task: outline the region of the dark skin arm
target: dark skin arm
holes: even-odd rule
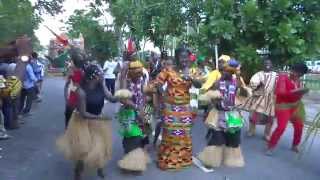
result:
[[[117,101],[117,100],[111,93],[107,88],[104,80],[102,79],[104,78],[101,78],[101,82],[100,82],[102,85],[104,92],[106,100],[111,101],[109,102],[116,103]]]
[[[309,92],[309,89],[307,88],[299,88],[297,89],[296,89],[290,92],[300,95],[303,95]]]
[[[126,61],[123,65],[123,67],[120,72],[120,89],[123,89],[127,87],[127,81],[126,77],[128,70],[128,64]]]
[[[65,84],[64,89],[64,96],[66,103],[68,98],[67,95],[68,97],[68,87],[70,83],[71,79],[70,81],[70,78],[68,78]]]
[[[77,108],[81,116],[85,118],[92,119],[98,119],[102,117],[99,115],[95,115],[87,112],[86,109],[86,96],[84,91],[80,88],[78,88],[77,92],[79,96],[79,101],[78,108]]]

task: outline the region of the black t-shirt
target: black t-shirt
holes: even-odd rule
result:
[[[102,110],[102,109],[104,105],[105,94],[102,87],[100,86],[98,86],[94,89],[85,89],[86,97],[86,110],[87,112],[92,114],[97,115],[101,114]]]

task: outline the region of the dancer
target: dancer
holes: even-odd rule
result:
[[[204,93],[213,88],[216,81],[217,82],[221,77],[221,72],[222,72],[225,65],[227,63],[230,61],[231,57],[226,55],[222,55],[219,57],[218,64],[218,69],[216,69],[212,71],[208,74],[205,82],[202,86],[201,89],[201,93]],[[208,108],[204,106],[200,107],[206,110],[204,111],[206,112],[204,116],[206,117],[208,112]],[[209,129],[206,135],[206,139],[207,138],[210,136],[210,132]]]
[[[305,117],[304,106],[301,100],[304,95],[310,91],[306,88],[303,88],[299,79],[308,72],[308,68],[305,64],[301,63],[297,63],[292,66],[289,74],[284,73],[279,75],[278,79],[276,83],[275,93],[276,99],[275,112],[275,116],[277,119],[277,127],[272,134],[268,146],[267,155],[272,155],[273,151],[275,148],[280,138],[284,132],[290,119],[292,123],[294,128],[294,136],[291,150],[298,153],[299,151],[298,147],[300,143],[303,130],[304,123]]]
[[[76,107],[78,99],[78,95],[76,92],[79,87],[84,75],[83,69],[84,67],[85,59],[84,55],[79,52],[75,49],[71,49],[70,51],[71,59],[70,71],[66,82],[64,88],[64,95],[66,103],[65,114],[65,128],[69,127],[68,126],[69,121],[73,112]]]
[[[126,72],[126,75],[121,75],[121,77],[126,77],[126,79],[121,79],[122,83],[123,81],[121,88],[127,90],[120,90],[116,92],[116,97],[119,98],[122,105],[118,113],[118,118],[120,123],[122,127],[123,145],[126,155],[118,162],[119,168],[130,171],[145,171],[149,160],[147,153],[143,149],[145,145],[149,144],[149,136],[148,136],[151,132],[150,125],[152,109],[147,103],[147,100],[143,90],[146,84],[143,77],[143,65],[137,60],[135,60],[128,63],[128,69],[123,69],[122,74]]]
[[[208,146],[200,153],[198,157],[201,162],[206,166],[211,168],[220,166],[222,162],[227,166],[232,167],[240,167],[244,166],[244,161],[241,150],[240,145],[241,132],[242,122],[241,117],[234,112],[236,97],[237,92],[241,83],[239,77],[235,78],[231,75],[236,73],[237,69],[229,65],[224,67],[221,79],[215,83],[216,91],[208,91],[207,93],[200,97],[200,100],[205,99],[211,104],[212,108],[206,120],[206,124],[210,127],[210,131],[208,139]]]
[[[253,90],[253,96],[249,97],[243,105],[240,107],[250,112],[251,112],[250,118],[250,122],[248,136],[255,136],[255,128],[256,124],[264,124],[266,125],[264,133],[264,140],[268,140],[270,135],[273,122],[275,101],[274,92],[277,74],[276,72],[272,71],[272,63],[270,59],[264,59],[264,70],[260,71],[253,75],[250,81],[250,86]]]
[[[76,111],[73,112],[68,127],[63,135],[57,141],[57,145],[60,151],[64,154],[66,158],[75,162],[74,177],[75,180],[81,180],[82,175],[85,167],[97,170],[98,176],[104,178],[103,168],[106,163],[111,157],[112,145],[111,132],[111,123],[107,118],[102,116],[102,109],[104,105],[104,98],[115,103],[115,99],[107,89],[104,83],[103,74],[96,65],[89,65],[85,70],[84,77],[79,88],[77,88],[76,92],[79,98],[76,105]]]
[[[148,86],[149,91],[156,92],[156,89],[160,88],[167,82],[168,86],[164,97],[164,109],[162,112],[163,129],[162,134],[162,140],[159,147],[158,158],[158,165],[161,170],[177,170],[189,167],[192,163],[192,147],[191,130],[196,113],[192,111],[189,104],[190,102],[190,98],[189,89],[194,82],[189,73],[190,62],[189,58],[190,52],[187,48],[182,47],[176,50],[176,65],[174,69],[163,69],[153,82],[151,82]]]
[[[157,145],[158,139],[162,140],[162,137],[160,136],[162,128],[163,122],[161,119],[161,113],[159,113],[163,110],[164,106],[164,96],[167,89],[168,83],[167,85],[167,81],[162,87],[157,89],[157,92],[153,95],[154,99],[153,99],[156,103],[158,105],[154,105],[155,110],[156,114],[155,116],[156,122],[154,130],[154,134],[153,145],[155,148]],[[165,62],[164,67],[167,69],[174,69],[174,66],[173,59],[168,57],[166,61]]]

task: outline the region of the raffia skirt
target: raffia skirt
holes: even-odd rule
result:
[[[77,162],[78,161],[83,161],[86,167],[94,169],[103,168],[107,162],[111,159],[112,151],[112,139],[111,122],[106,120],[101,119],[97,120],[91,120],[85,119],[80,116],[78,112],[74,112],[72,116],[67,129],[63,135],[58,138],[56,143],[58,148],[64,155],[66,159]]]

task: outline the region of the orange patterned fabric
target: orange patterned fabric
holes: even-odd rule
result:
[[[191,82],[186,81],[182,79],[179,73],[174,70],[170,68],[168,68],[163,70],[151,84],[161,84],[161,85],[165,84],[166,81],[168,84],[167,92],[166,93],[167,99],[169,99],[171,100],[167,103],[174,104],[182,104],[178,102],[181,99],[185,99],[189,100],[190,98],[189,93],[189,89],[191,86]],[[189,103],[189,101],[184,101],[185,104]],[[171,99],[176,99],[176,101],[175,101]]]
[[[166,94],[164,98],[164,109],[162,112],[163,129],[162,134],[163,138],[160,145],[158,153],[158,165],[160,169],[167,170],[177,170],[181,169],[186,168],[192,165],[192,145],[191,130],[195,116],[195,114],[189,106],[190,97],[189,93],[189,89],[191,86],[191,82],[186,81],[181,78],[180,74],[172,69],[164,69],[151,84],[152,85],[156,84],[161,85],[168,83]]]

